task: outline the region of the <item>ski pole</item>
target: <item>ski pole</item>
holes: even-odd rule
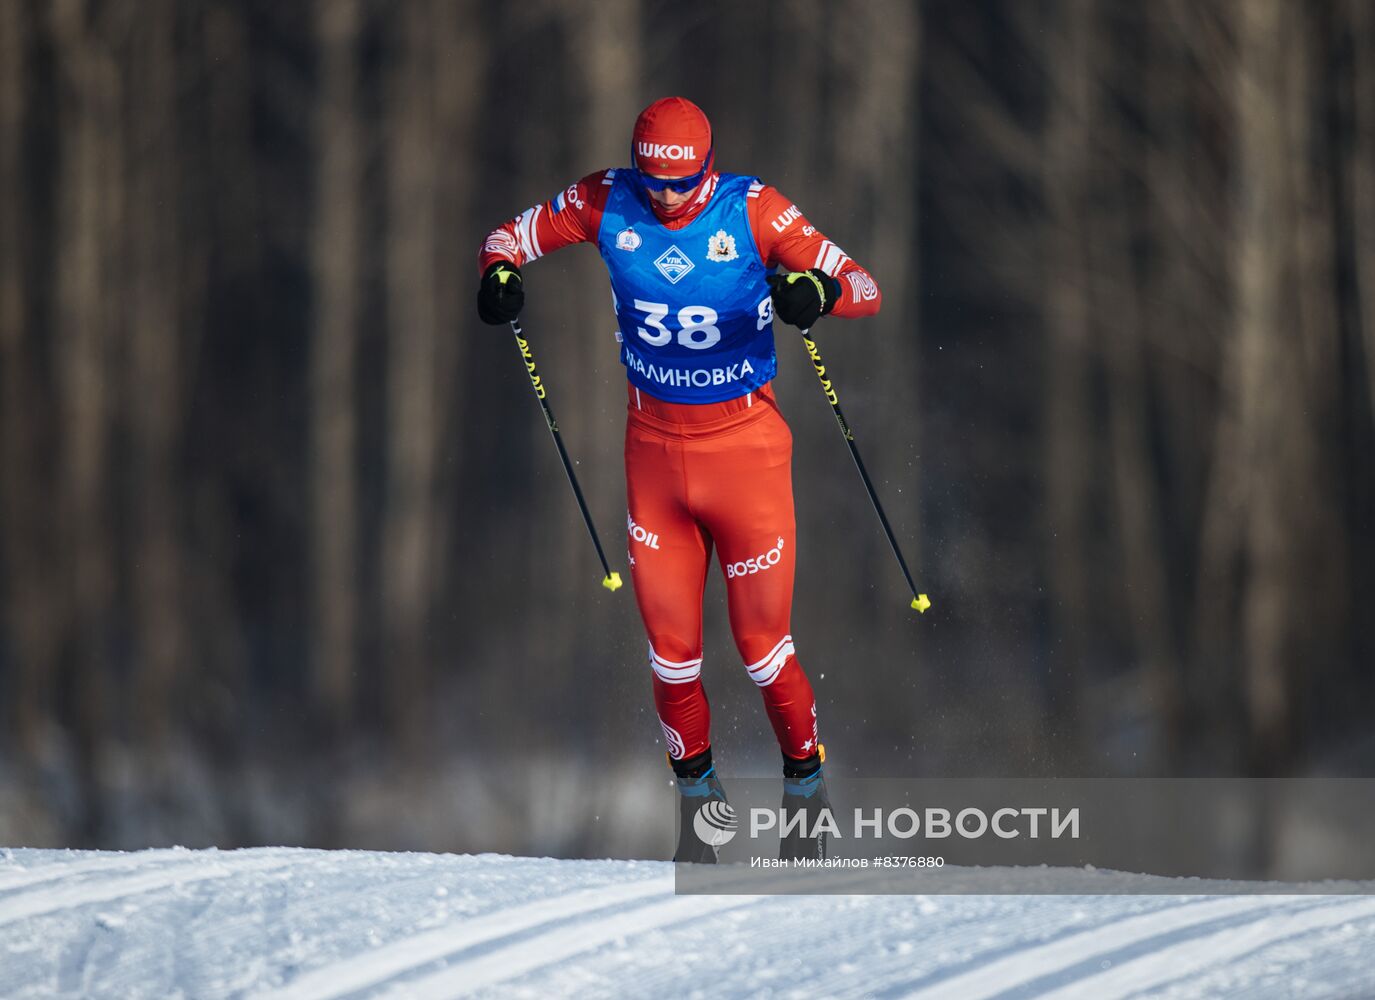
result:
[[[918,594],[911,575],[855,443],[853,434],[843,414],[834,388],[827,375],[815,341],[809,335],[809,327],[800,331],[806,348],[857,468],[895,556],[901,568],[913,598],[911,607],[923,613],[932,605],[926,594]]]
[[[546,391],[538,374],[531,350],[518,322],[513,320],[510,325],[515,337],[536,395],[539,401],[548,427],[556,445],[569,481],[578,503],[583,518],[605,573],[602,585],[613,593],[623,585],[618,572],[610,570],[607,560],[565,447],[554,416],[546,397]]]

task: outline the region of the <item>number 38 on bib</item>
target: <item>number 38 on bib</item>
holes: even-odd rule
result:
[[[771,380],[776,372],[768,275],[750,230],[746,197],[753,179],[722,174],[714,197],[698,217],[682,229],[668,230],[653,216],[641,192],[618,175],[614,178],[599,231],[598,247],[610,274],[623,348],[622,355],[630,382],[658,398],[673,402],[708,403],[739,397]],[[631,228],[639,239],[633,244],[616,237]],[[721,246],[734,246],[734,253],[721,253]],[[656,265],[671,259],[672,269]]]

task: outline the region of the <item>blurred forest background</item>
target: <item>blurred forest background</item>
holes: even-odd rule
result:
[[[800,543],[794,633],[817,692],[833,769],[862,774],[1285,775],[1375,772],[1375,526],[1375,6],[1365,0],[672,3],[437,0],[0,0],[0,843],[113,847],[263,843],[665,857],[673,819],[642,634],[630,591],[608,594],[510,335],[475,318],[476,250],[488,230],[594,169],[625,163],[634,115],[654,97],[683,93],[711,115],[721,169],[763,176],[878,278],[885,306],[876,320],[822,323],[818,339],[862,451],[932,611],[918,618],[796,336],[779,328],[779,396],[793,426]],[[623,386],[606,279],[596,252],[581,247],[528,267],[526,330],[613,565],[624,573]],[[774,739],[728,635],[722,584],[712,576],[705,670],[723,773],[776,773]]]

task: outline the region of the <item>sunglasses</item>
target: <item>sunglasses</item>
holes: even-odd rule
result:
[[[651,176],[638,168],[634,168],[640,181],[645,188],[657,192],[667,189],[677,193],[688,193],[697,187],[711,168],[713,151],[709,149],[708,155],[705,160],[702,168],[694,174],[684,178],[658,178]]]

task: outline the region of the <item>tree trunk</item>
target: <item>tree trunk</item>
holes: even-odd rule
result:
[[[1128,198],[1124,175],[1112,174],[1113,189],[1094,200],[1102,207],[1087,221],[1095,236],[1094,307],[1106,366],[1111,490],[1116,512],[1116,542],[1122,558],[1112,585],[1120,587],[1127,618],[1133,665],[1142,681],[1140,686],[1157,729],[1164,765],[1175,761],[1181,705],[1174,644],[1174,627],[1167,575],[1162,498],[1151,454],[1149,365],[1145,339],[1145,323],[1131,241],[1137,224],[1145,221]],[[1125,151],[1134,147],[1128,130],[1105,124],[1106,141]]]
[[[1085,677],[1083,632],[1088,628],[1089,591],[1087,522],[1093,442],[1089,389],[1092,342],[1088,302],[1088,262],[1083,229],[1084,207],[1082,194],[1088,173],[1090,120],[1088,24],[1082,12],[1064,10],[1060,35],[1045,49],[1050,76],[1050,117],[1044,137],[1042,186],[1047,210],[1044,322],[1047,340],[1044,403],[1045,559],[1051,586],[1051,611],[1058,652],[1050,659],[1051,735],[1062,752],[1072,757],[1080,754],[1081,692]]]
[[[1352,212],[1354,275],[1357,313],[1364,350],[1366,381],[1371,420],[1375,422],[1375,14],[1368,0],[1347,0],[1346,19],[1352,44],[1352,129],[1345,172]]]
[[[846,361],[837,386],[881,501],[910,568],[921,589],[920,515],[921,477],[917,458],[921,452],[917,360],[921,333],[917,321],[919,265],[913,233],[917,232],[918,150],[915,142],[921,15],[914,5],[866,5],[836,19],[826,33],[839,74],[830,101],[836,124],[836,181],[825,191],[811,190],[801,206],[828,236],[871,269],[884,297],[879,317],[855,322],[856,330],[829,340],[827,362],[834,365],[837,353]],[[869,642],[911,599],[900,600],[906,584],[840,442],[833,437],[823,442],[834,460],[842,506],[831,513],[847,512],[852,543],[863,556],[833,568],[841,591],[863,596],[852,617],[856,641]],[[864,652],[880,675],[874,681],[901,696],[886,700],[871,716],[871,724],[908,747],[916,729],[913,714],[929,675],[909,656],[885,657],[871,644]],[[795,334],[787,327],[780,329],[779,353],[795,355],[781,363],[803,362]],[[824,407],[815,379],[808,370],[806,405]],[[866,350],[844,357],[845,348],[863,341]],[[885,439],[884,428],[898,429]],[[826,670],[820,663],[814,677]]]
[[[28,49],[33,28],[22,4],[0,5],[0,561],[0,589],[5,607],[3,628],[12,638],[15,665],[8,691],[9,711],[0,716],[11,744],[30,760],[37,751],[40,732],[51,706],[51,679],[56,671],[58,629],[53,619],[53,581],[44,494],[52,487],[45,474],[41,434],[44,418],[30,333],[31,303],[27,288],[38,272],[32,265],[26,172],[23,157],[27,127]]]
[[[103,825],[99,755],[107,735],[107,680],[113,572],[109,514],[109,352],[120,332],[113,319],[121,314],[118,283],[109,280],[117,258],[116,240],[125,223],[119,175],[122,79],[81,0],[57,0],[50,9],[59,73],[58,117],[63,137],[57,181],[56,287],[53,325],[59,400],[58,475],[61,491],[56,512],[62,526],[62,558],[69,586],[62,630],[67,643],[69,715],[84,800],[78,835],[82,843],[95,841]]]
[[[1294,437],[1293,476],[1285,482],[1287,545],[1297,563],[1287,581],[1293,636],[1285,653],[1292,687],[1297,688],[1291,708],[1296,748],[1311,743],[1306,732],[1317,691],[1329,688],[1350,648],[1349,544],[1343,524],[1346,469],[1338,443],[1343,433],[1340,407],[1346,380],[1339,318],[1336,219],[1337,164],[1327,108],[1332,99],[1329,68],[1334,62],[1332,11],[1329,5],[1286,6],[1293,26],[1283,32],[1288,83],[1282,108],[1289,136],[1284,164],[1293,202],[1291,286],[1296,298],[1298,345],[1287,350],[1298,363],[1290,367],[1291,380],[1297,374],[1297,420],[1292,413],[1287,421]],[[1292,582],[1295,578],[1310,581],[1296,602]]]
[[[559,384],[570,390],[560,395],[574,406],[577,471],[609,562],[629,583],[624,523],[626,505],[622,434],[602,430],[620,424],[624,403],[624,373],[611,335],[617,324],[610,303],[602,264],[595,254],[582,255],[568,265],[599,273],[592,281],[577,281],[570,312],[575,324],[565,333],[573,348],[557,371]],[[589,169],[624,162],[631,129],[644,100],[642,53],[635,41],[641,34],[641,0],[611,0],[586,7],[571,7],[566,14],[583,90],[582,117],[574,159]],[[572,501],[563,483],[550,479],[562,490],[556,498],[561,506],[558,560],[573,570],[567,600],[562,602],[570,648],[587,649],[597,662],[614,662],[616,646],[609,642],[602,623],[607,591],[594,585],[600,569],[585,530],[567,523]],[[567,707],[569,722],[594,717],[608,693],[579,670],[560,670],[559,703]],[[607,726],[597,733],[566,732],[561,737],[580,740],[587,755],[613,750],[622,735]],[[554,460],[547,437],[540,445],[546,460]],[[642,663],[620,663],[625,670],[638,671]],[[600,748],[592,740],[604,738],[608,745]],[[630,595],[623,589],[612,601]]]
[[[1147,8],[1148,37],[1142,98],[1145,142],[1141,152],[1147,201],[1142,223],[1150,250],[1142,291],[1141,337],[1146,348],[1145,375],[1155,402],[1157,482],[1164,559],[1183,573],[1199,551],[1210,446],[1209,437],[1198,432],[1216,421],[1215,385],[1221,378],[1216,317],[1230,308],[1225,260],[1230,237],[1224,199],[1218,193],[1223,173],[1193,151],[1206,141],[1201,122],[1223,116],[1223,97],[1206,84],[1210,73],[1227,74],[1233,54],[1207,44],[1216,37],[1220,9],[1198,9],[1184,0]],[[1234,738],[1202,704],[1225,702],[1227,692],[1200,671],[1180,669],[1175,677],[1180,700],[1174,713],[1168,700],[1157,703],[1167,766],[1172,772],[1208,757],[1219,737]],[[1180,579],[1165,594],[1170,632],[1161,634],[1183,664],[1189,662],[1189,645],[1198,626],[1192,594]]]
[[[1297,741],[1299,674],[1322,666],[1331,650],[1329,630],[1340,621],[1344,573],[1342,548],[1332,531],[1334,488],[1321,460],[1335,369],[1333,291],[1330,264],[1331,203],[1317,171],[1293,151],[1312,148],[1321,131],[1311,88],[1316,60],[1314,26],[1308,11],[1277,0],[1259,0],[1237,6],[1238,65],[1236,78],[1238,205],[1235,265],[1237,314],[1223,401],[1236,425],[1214,463],[1220,486],[1214,496],[1236,506],[1217,515],[1237,514],[1244,558],[1239,629],[1251,769],[1263,773],[1281,772],[1291,760]],[[1224,580],[1228,574],[1214,570],[1208,576]],[[1294,581],[1311,581],[1297,593]]]
[[[124,257],[130,301],[129,360],[126,396],[130,420],[131,509],[135,511],[135,560],[132,568],[137,648],[133,707],[139,736],[149,749],[151,762],[164,759],[173,711],[174,684],[186,652],[182,618],[177,455],[181,420],[176,189],[175,66],[175,8],[168,0],[154,0],[139,7],[139,29],[132,33],[127,76],[134,113],[126,155],[129,208],[126,224],[129,251]]]
[[[427,692],[427,637],[432,608],[435,457],[436,453],[435,198],[436,187],[433,4],[416,1],[398,11],[398,46],[388,82],[388,105],[391,130],[387,145],[388,229],[386,259],[387,307],[387,465],[382,537],[383,664],[391,729],[413,753],[420,753]]]
[[[316,697],[333,732],[342,732],[353,717],[355,695],[357,594],[357,500],[355,390],[359,305],[359,203],[361,199],[358,90],[359,0],[316,0],[315,12],[321,63],[321,93],[316,103],[317,189],[311,248],[315,279],[314,329],[311,356],[312,612],[312,676]]]

